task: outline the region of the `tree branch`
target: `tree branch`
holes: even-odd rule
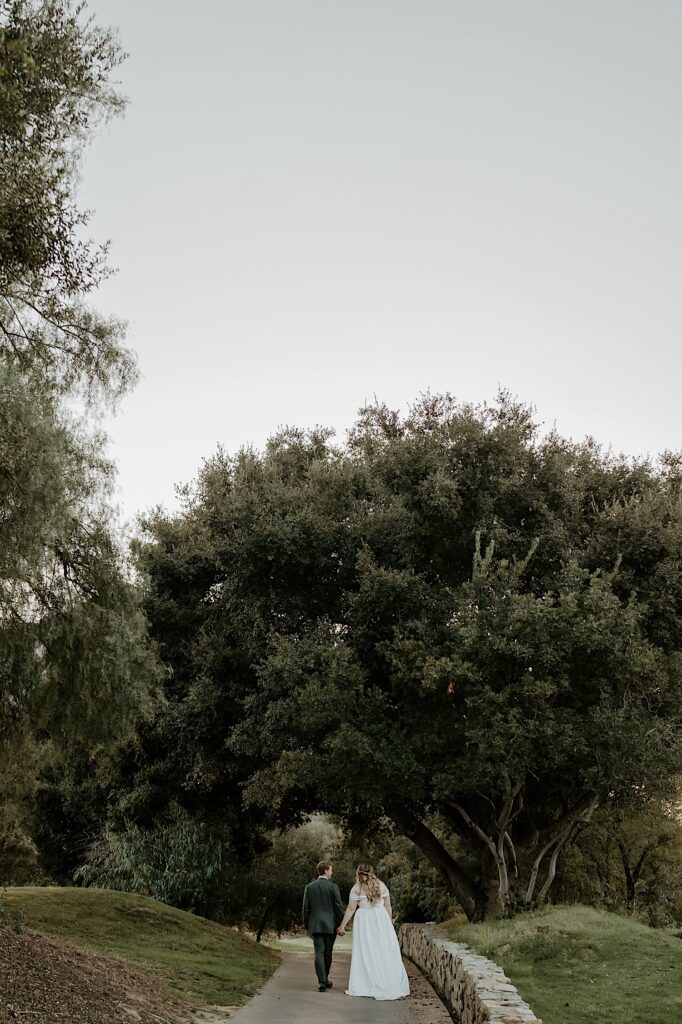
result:
[[[460,804],[452,802],[451,807],[459,813],[490,851],[498,871],[500,904],[503,908],[507,905],[509,894],[509,883],[507,865],[505,854],[505,842],[504,838],[506,831],[500,833],[497,844],[478,824],[474,822],[466,810]],[[509,807],[505,821],[509,818],[512,804],[508,800]]]
[[[463,909],[469,919],[474,919],[476,911],[476,891],[470,879],[432,831],[419,819],[402,810],[391,814],[405,836],[411,840],[424,854],[432,864],[441,870],[454,890]]]
[[[537,856],[532,868],[525,898],[526,904],[532,901],[538,874],[542,862],[547,853],[554,847],[556,847],[551,859],[547,879],[542,888],[539,898],[543,897],[549,889],[555,876],[557,858],[561,849],[573,833],[576,826],[581,823],[588,824],[598,804],[598,796],[594,794],[589,803],[580,814],[574,817],[548,841]],[[565,820],[565,815],[560,821]]]

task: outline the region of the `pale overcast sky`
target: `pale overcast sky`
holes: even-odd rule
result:
[[[575,438],[588,434],[634,455],[682,445],[681,364],[682,3],[677,0],[198,0],[90,0],[99,21],[117,26],[129,57],[119,76],[131,106],[95,141],[84,167],[81,200],[93,209],[92,234],[112,238],[112,260],[120,273],[99,292],[98,305],[130,321],[129,342],[138,353],[143,379],[108,427],[119,472],[119,500],[126,518],[158,502],[173,507],[174,483],[189,481],[220,442],[230,451],[249,443],[259,446],[281,425],[331,425],[343,435],[362,403],[375,397],[403,410],[422,390],[448,391],[470,401],[492,400],[501,384],[537,408],[540,420]]]

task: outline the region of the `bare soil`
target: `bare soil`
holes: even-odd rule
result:
[[[410,999],[416,1021],[420,1024],[452,1024],[452,1019],[445,1006],[427,979],[412,962],[405,958],[404,961],[410,984]]]
[[[189,1009],[165,994],[163,983],[150,971],[139,970],[118,960],[83,950],[61,940],[57,941],[30,930],[17,934],[11,927],[0,928],[0,1024],[14,1024],[18,1021],[39,1024],[124,1024],[131,1022],[142,1024],[174,1024],[189,1017]]]

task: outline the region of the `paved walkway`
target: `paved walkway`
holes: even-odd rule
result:
[[[412,993],[409,999],[381,1003],[368,998],[349,997],[345,995],[349,975],[350,954],[344,950],[335,953],[331,972],[332,988],[323,993],[319,992],[313,965],[312,953],[292,952],[283,953],[282,964],[267,984],[246,1006],[236,1012],[229,1020],[235,1024],[452,1024],[451,1019],[428,983],[412,964],[406,962]]]

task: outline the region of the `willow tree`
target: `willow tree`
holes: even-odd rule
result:
[[[102,738],[131,718],[154,673],[138,599],[110,524],[112,513],[107,503],[112,474],[92,417],[116,401],[135,377],[134,360],[123,344],[121,325],[102,316],[90,305],[93,291],[106,273],[106,247],[82,240],[87,215],[78,208],[75,189],[81,154],[98,123],[123,107],[110,79],[122,56],[114,37],[87,18],[83,3],[74,6],[66,0],[3,0],[0,4],[0,741],[11,746],[27,728],[40,736]],[[92,415],[76,421],[70,410],[77,395]]]
[[[682,764],[682,604],[680,466],[671,455],[656,465],[612,457],[590,442],[575,444],[554,435],[542,438],[529,412],[503,395],[494,407],[473,408],[444,397],[426,397],[404,418],[379,405],[365,409],[344,446],[334,446],[325,432],[284,431],[262,452],[220,453],[204,465],[182,517],[153,519],[140,559],[148,578],[147,608],[162,656],[172,670],[173,747],[157,746],[147,769],[180,755],[188,784],[218,794],[225,779],[239,782],[248,809],[260,808],[281,826],[315,810],[336,815],[357,831],[392,829],[411,838],[430,859],[472,919],[534,903],[548,895],[562,850],[604,802],[667,794]]]
[[[135,377],[134,360],[123,344],[122,324],[101,314],[87,301],[107,273],[107,245],[85,240],[88,213],[77,205],[76,188],[83,151],[100,122],[122,110],[124,103],[111,79],[124,56],[114,36],[87,16],[86,5],[65,0],[0,0],[0,352],[4,359],[63,388],[79,388],[93,396],[109,398],[122,394]]]

